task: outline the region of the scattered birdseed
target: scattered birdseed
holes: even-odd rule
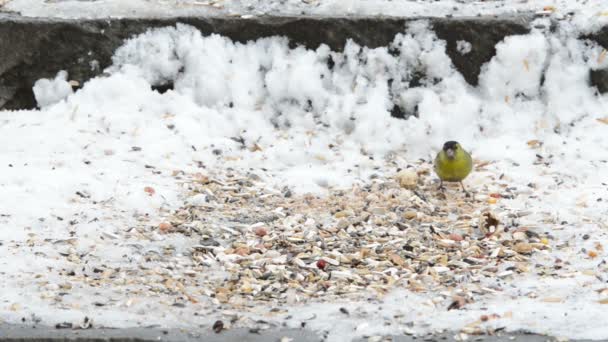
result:
[[[171,232],[191,236],[200,236],[201,245],[193,245],[189,256],[192,263],[182,279],[183,287],[200,288],[217,302],[235,308],[254,302],[270,302],[280,305],[332,299],[364,299],[370,296],[382,297],[392,289],[403,288],[418,292],[445,293],[438,300],[453,301],[449,308],[458,309],[477,297],[495,291],[480,289],[479,278],[503,278],[528,271],[528,257],[533,251],[550,248],[541,242],[539,234],[506,234],[507,225],[517,226],[522,214],[503,205],[491,205],[478,192],[469,197],[457,191],[439,192],[423,173],[415,185],[408,181],[404,188],[403,178],[379,176],[364,184],[338,190],[329,189],[326,195],[299,194],[283,195],[283,191],[267,186],[255,175],[193,175],[187,184],[191,198],[212,194],[206,202],[186,200],[184,206],[165,218],[173,228]],[[227,271],[228,277],[203,276],[221,270]],[[518,264],[514,269],[503,269],[506,263]],[[459,290],[459,297],[450,296],[456,285]],[[185,274],[186,270],[173,269],[173,273]]]

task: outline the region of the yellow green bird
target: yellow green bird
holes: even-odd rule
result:
[[[434,162],[434,169],[441,181],[439,189],[443,189],[443,182],[460,182],[463,190],[466,194],[466,190],[462,182],[462,180],[466,178],[472,170],[473,162],[470,154],[463,149],[458,142],[454,141],[445,142],[441,151],[437,155]]]

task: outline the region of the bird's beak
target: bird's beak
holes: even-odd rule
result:
[[[455,154],[455,152],[452,148],[446,150],[447,157],[451,159],[454,158]]]

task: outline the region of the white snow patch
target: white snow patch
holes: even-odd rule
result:
[[[42,108],[56,103],[64,99],[73,93],[72,87],[67,80],[68,75],[66,71],[63,70],[58,72],[54,79],[41,79],[35,82],[33,89],[34,95],[39,108]]]
[[[465,55],[471,52],[472,50],[472,45],[470,42],[463,40],[458,40],[457,43],[457,50],[460,54]]]
[[[73,0],[52,1],[36,0],[11,0],[0,9],[19,13],[24,16],[39,17],[82,18],[162,17],[205,16],[236,16],[245,19],[250,19],[262,16],[379,16],[410,17],[466,17],[503,15],[507,16],[536,14],[571,23],[582,30],[593,31],[608,23],[604,0],[530,0],[524,1],[502,0],[399,0],[321,0],[304,1],[300,0],[211,0],[207,1],[193,0],[128,0],[81,1]]]

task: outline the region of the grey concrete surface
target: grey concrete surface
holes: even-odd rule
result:
[[[325,340],[322,335],[306,329],[273,329],[257,332],[253,332],[246,329],[232,329],[219,332],[207,331],[190,332],[182,330],[172,330],[153,328],[105,329],[58,329],[51,327],[37,326],[0,324],[0,342],[16,342],[20,341],[39,342],[73,341],[84,342],[95,342],[110,341],[114,342],[139,341],[166,341],[173,342],[182,341],[187,342],[194,341],[217,342],[237,341],[244,342],[248,341],[253,342],[289,341],[294,342],[312,342]],[[563,341],[564,339],[520,332],[518,333],[501,333],[491,336],[468,336],[468,341],[500,342],[505,341],[537,342],[556,341]],[[437,335],[413,336],[406,335],[396,336],[386,336],[380,341],[408,342],[421,341],[444,341],[448,342],[455,341],[456,333],[446,333]],[[362,338],[355,341],[367,341],[371,338]],[[577,342],[587,342],[587,340],[577,340]]]
[[[40,326],[36,327],[28,326],[0,325],[0,341],[6,342],[29,341],[45,342],[58,341],[72,341],[87,342],[110,341],[116,342],[129,341],[204,341],[208,342],[243,341],[257,342],[268,341],[279,341],[284,337],[291,338],[293,342],[300,341],[319,341],[320,337],[313,332],[305,330],[276,330],[252,332],[246,329],[234,329],[226,330],[216,333],[212,331],[202,332],[190,332],[179,330],[170,330],[154,328],[103,329],[59,329]]]

